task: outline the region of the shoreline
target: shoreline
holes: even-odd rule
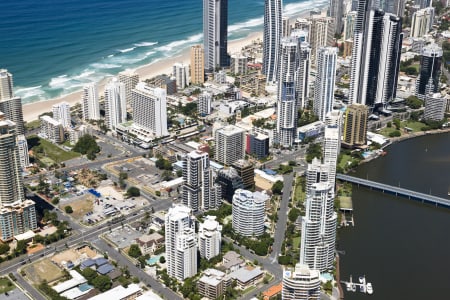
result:
[[[190,63],[190,47],[189,47],[182,50],[177,56],[167,57],[145,65],[132,69],[127,69],[136,72],[139,76],[139,80],[142,81],[163,74],[171,74],[172,65],[179,62],[189,65]],[[41,114],[51,111],[53,105],[64,101],[69,103],[72,106],[81,103],[82,90],[81,90],[52,99],[29,103],[22,105],[23,111],[24,122],[31,122],[37,120]],[[258,39],[262,40],[263,33],[261,30],[256,32],[251,32],[245,37],[229,41],[228,48],[228,53],[233,53],[248,45],[253,41]],[[98,87],[99,96],[102,96],[104,92],[104,88],[110,77],[107,77],[97,83]]]
[[[173,65],[178,62],[181,62],[188,65],[190,64],[190,51],[191,45],[175,56],[162,58],[151,63],[132,69],[127,69],[136,72],[139,76],[139,80],[142,81],[163,74],[171,74],[171,70]],[[24,122],[31,122],[39,119],[39,115],[52,111],[52,106],[64,101],[69,103],[72,106],[81,103],[82,89],[69,94],[50,99],[30,103],[22,104]],[[228,52],[231,54],[240,50],[244,47],[250,44],[254,40],[263,39],[263,29],[256,31],[250,32],[247,36],[240,38],[228,41]],[[103,95],[105,86],[111,77],[107,77],[98,82],[97,82],[99,97]],[[289,18],[290,22],[299,18],[307,18],[313,9],[308,9],[294,17]],[[319,9],[322,15],[327,13],[328,5],[320,8],[315,8],[315,10]]]

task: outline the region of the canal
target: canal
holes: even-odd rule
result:
[[[345,252],[340,261],[342,280],[348,280],[351,274],[356,282],[360,275],[366,275],[367,280],[373,284],[374,294],[370,296],[359,293],[345,292],[345,299],[355,300],[371,298],[376,299],[450,299],[450,209],[438,208],[409,200],[353,186],[353,199],[355,226],[339,229],[337,249]],[[391,145],[386,149],[388,154],[369,163],[362,165],[351,175],[434,195],[449,199],[448,192],[450,185],[450,133],[419,137]]]

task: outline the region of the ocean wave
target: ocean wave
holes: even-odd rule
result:
[[[87,77],[89,78],[91,75],[95,74],[95,71],[91,70],[85,70],[80,74],[75,76],[72,78],[79,80],[79,79],[83,79]]]
[[[97,69],[106,69],[119,68],[123,65],[116,64],[104,63],[94,63],[90,65],[90,66]],[[110,57],[109,55],[108,57]]]
[[[178,50],[184,49],[188,45],[200,42],[203,38],[203,33],[199,33],[191,36],[186,39],[175,41],[170,43],[166,45],[155,48],[157,50],[163,52],[173,52],[171,51],[175,49]]]
[[[324,7],[329,4],[327,0],[318,1],[314,0],[310,0],[308,1],[296,3],[291,3],[284,6],[283,12],[283,16],[292,17],[297,16],[303,12],[307,12],[315,8],[320,8]]]
[[[248,28],[261,26],[262,25],[264,24],[264,18],[262,17],[258,18],[251,19],[247,21],[238,23],[228,26],[228,34],[230,34],[236,31],[243,30],[241,29],[247,30]]]
[[[118,50],[119,52],[124,53],[130,52],[136,49],[138,47],[133,47],[129,48],[120,50]]]
[[[72,79],[67,77],[69,76],[65,74],[51,79],[49,85],[52,88],[58,88],[62,87],[68,82]]]
[[[152,46],[158,44],[158,42],[142,42],[138,43],[135,43],[134,46],[139,47],[147,47]]]
[[[34,97],[38,97],[41,98],[41,96],[45,95],[45,91],[43,90],[42,89],[42,85],[37,86],[31,87],[18,88],[14,91],[15,95],[20,97],[23,99]]]

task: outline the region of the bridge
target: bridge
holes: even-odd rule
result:
[[[401,196],[413,200],[434,205],[437,207],[441,207],[450,208],[450,200],[428,194],[421,193],[409,190],[404,188],[398,187],[393,186],[369,180],[355,177],[338,173],[336,175],[336,179],[349,182],[355,184],[359,186],[363,186],[375,190],[382,191],[383,193],[387,193],[392,194],[396,196]]]

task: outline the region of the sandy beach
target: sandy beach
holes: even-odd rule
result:
[[[170,57],[135,69],[135,72],[140,75],[140,80],[144,80],[162,74],[170,74],[173,66],[176,62],[181,62],[185,64],[190,64],[190,47],[182,51],[180,55],[174,57]],[[52,105],[65,101],[69,103],[72,106],[78,103],[81,103],[81,98],[82,92],[78,91],[65,96],[49,100],[32,103],[23,105],[23,109],[24,121],[29,122],[38,119],[39,115],[51,111]],[[238,40],[233,40],[228,43],[228,52],[233,53],[238,51],[245,46],[251,43],[253,40],[262,39],[262,32],[255,32],[250,34],[246,37]],[[103,95],[106,80],[99,83],[99,96]]]

